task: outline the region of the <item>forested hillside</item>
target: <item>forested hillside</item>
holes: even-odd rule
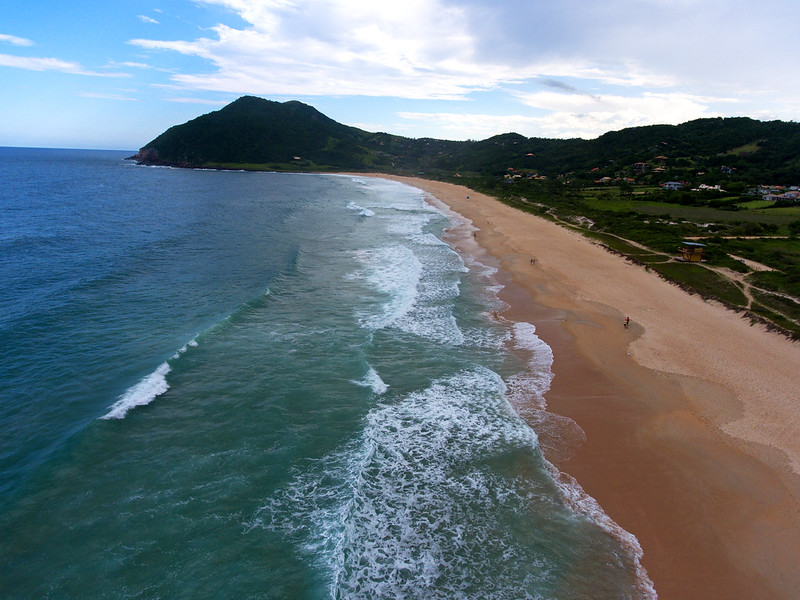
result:
[[[678,125],[660,125],[630,128],[605,134],[594,140],[529,138],[515,133],[502,134],[482,141],[448,141],[429,138],[415,139],[383,133],[371,133],[336,122],[310,106],[296,101],[278,103],[246,95],[220,110],[171,128],[144,146],[136,156],[141,163],[189,167],[238,168],[309,171],[320,170],[361,170],[402,173],[500,175],[510,172],[590,182],[599,178],[635,178],[646,184],[668,179],[696,180],[701,182],[736,181],[751,183],[800,181],[800,124],[779,121],[763,122],[744,117],[701,119]]]

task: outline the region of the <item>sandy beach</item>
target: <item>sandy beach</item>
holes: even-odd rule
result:
[[[555,378],[547,396],[548,412],[575,421],[585,435],[539,435],[547,456],[560,470],[574,477],[617,523],[637,537],[644,551],[643,563],[661,599],[797,599],[800,592],[800,346],[716,304],[687,293],[572,232],[460,186],[421,179],[382,176],[421,188],[473,223],[474,240],[463,240],[461,252],[485,252],[498,263],[508,318],[534,323],[539,336],[553,348]],[[622,326],[626,316],[631,320],[629,329]]]

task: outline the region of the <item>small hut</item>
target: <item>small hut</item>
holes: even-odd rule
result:
[[[704,244],[695,242],[684,241],[679,250],[681,255],[681,259],[688,262],[698,262],[702,261],[703,253],[705,246]]]

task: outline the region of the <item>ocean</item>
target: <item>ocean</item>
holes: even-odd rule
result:
[[[616,599],[653,597],[635,538],[618,528],[579,487],[544,460],[535,429],[518,414],[519,407],[544,406],[554,356],[530,324],[505,320],[494,266],[454,252],[454,240],[471,234],[471,226],[412,187],[397,182],[356,176],[168,169],[136,166],[124,152],[0,148],[0,598],[179,598],[346,599],[369,598]]]

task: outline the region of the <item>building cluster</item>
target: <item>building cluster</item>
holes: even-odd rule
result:
[[[777,205],[793,205],[800,204],[800,186],[765,186],[763,185],[758,187],[758,193],[763,200],[773,202]]]
[[[508,167],[507,172],[504,177],[506,182],[511,183],[517,180],[526,179],[540,181],[544,181],[548,179],[546,175],[541,175],[536,172],[519,170],[512,167]]]

